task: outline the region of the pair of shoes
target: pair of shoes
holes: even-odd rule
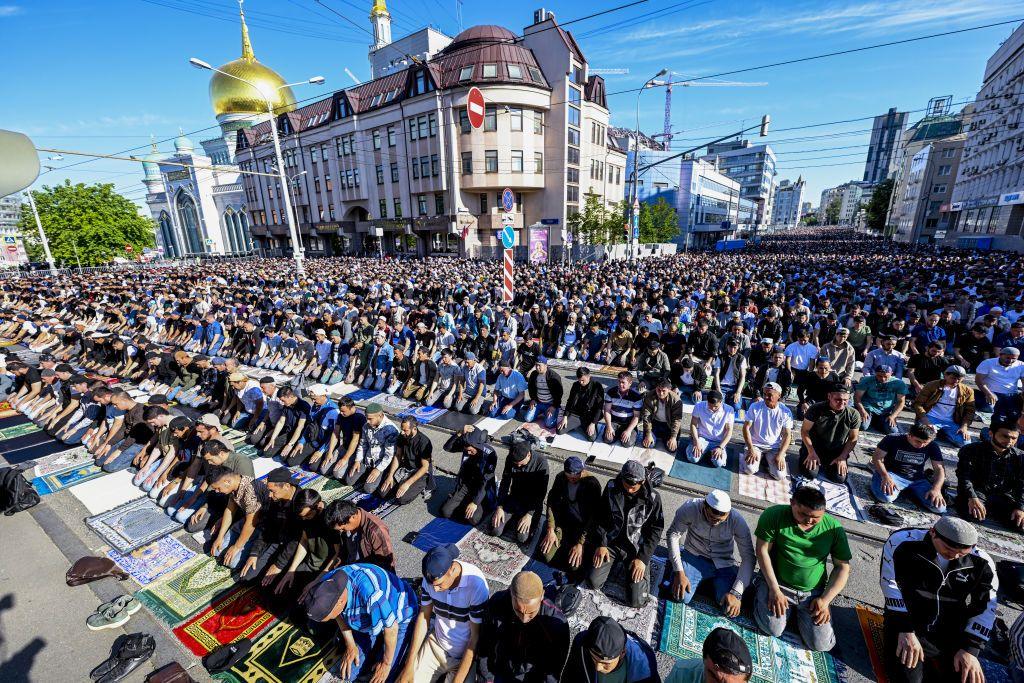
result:
[[[151,635],[144,633],[134,633],[122,637],[115,641],[110,657],[90,672],[90,679],[98,683],[115,683],[122,680],[152,656],[155,650],[155,640]]]
[[[132,615],[141,609],[141,603],[131,595],[123,595],[112,601],[103,604],[91,615],[87,619],[87,628],[95,631],[120,627],[128,621]]]

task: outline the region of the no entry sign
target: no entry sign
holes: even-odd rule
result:
[[[467,113],[472,128],[479,129],[483,126],[485,115],[485,102],[482,92],[476,87],[472,87],[469,91],[467,98]]]

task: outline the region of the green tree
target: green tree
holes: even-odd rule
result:
[[[873,193],[869,202],[866,206],[866,224],[869,230],[880,232],[884,230],[891,198],[894,188],[894,179],[886,179],[875,186]]]
[[[621,204],[608,208],[598,195],[587,195],[585,203],[582,211],[572,216],[568,221],[568,227],[576,240],[583,244],[606,245],[622,243],[625,237],[623,227],[624,221]]]
[[[808,226],[814,226],[819,225],[819,221],[816,214],[807,214],[801,218],[800,224]]]
[[[677,212],[674,207],[668,204],[664,197],[659,197],[655,204],[641,203],[639,222],[640,233],[639,237],[641,243],[666,243],[671,241],[680,234]]]
[[[837,196],[830,201],[825,210],[825,225],[838,225],[841,206],[841,198]]]
[[[144,247],[152,247],[155,243],[155,226],[152,219],[140,216],[136,205],[114,191],[113,184],[72,184],[68,179],[62,185],[46,186],[32,194],[38,210],[40,221],[48,239],[53,258],[59,263],[91,266],[107,264],[117,257],[137,259]],[[31,210],[22,212],[19,228],[24,236],[26,249],[31,260],[40,261],[45,259]],[[126,245],[131,245],[131,251],[126,250]]]

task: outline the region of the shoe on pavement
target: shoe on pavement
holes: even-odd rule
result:
[[[87,627],[94,631],[117,628],[128,622],[130,616],[141,609],[141,603],[132,596],[121,596],[116,599],[103,605],[94,613],[87,618]]]

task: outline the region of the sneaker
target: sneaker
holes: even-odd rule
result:
[[[87,619],[87,628],[95,631],[119,627],[127,622],[133,614],[141,609],[141,603],[132,596],[124,595],[102,605],[91,615]]]
[[[881,504],[876,503],[868,509],[868,514],[883,524],[890,526],[903,526],[903,519],[901,515],[889,508]]]

